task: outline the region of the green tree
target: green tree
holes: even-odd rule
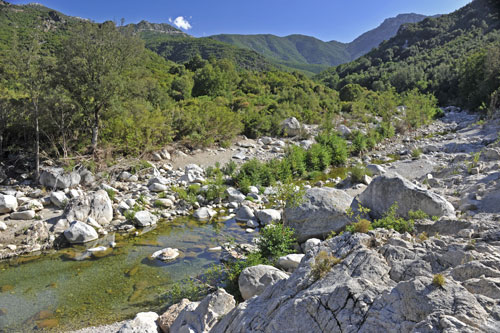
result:
[[[84,22],[71,29],[69,38],[65,41],[61,50],[59,63],[66,86],[74,101],[78,104],[92,129],[91,146],[91,151],[95,154],[97,148],[101,114],[110,109],[114,101],[119,95],[128,81],[122,79],[123,75],[129,72],[132,67],[140,61],[144,49],[143,44],[139,39],[128,34],[117,30],[114,23],[110,22],[95,24],[88,22]]]

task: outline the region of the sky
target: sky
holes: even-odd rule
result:
[[[126,23],[136,23],[142,20],[158,23],[168,23],[175,25],[193,36],[200,37],[223,33],[234,34],[261,34],[266,33],[282,36],[297,34],[313,36],[324,41],[336,40],[343,42],[350,42],[361,34],[378,26],[386,18],[395,16],[402,13],[415,13],[427,15],[444,14],[452,12],[467,4],[471,0],[296,0],[95,0],[34,0],[45,6],[59,11],[67,15],[90,19],[96,22],[111,20],[118,22],[124,17]],[[35,1],[17,0],[6,0],[14,4],[25,4]]]

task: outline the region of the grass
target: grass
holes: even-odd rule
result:
[[[419,159],[421,157],[422,153],[421,149],[417,148],[416,148],[412,150],[411,155],[413,159]]]
[[[361,219],[361,220],[346,227],[346,231],[348,231],[352,233],[366,233],[370,230],[372,229],[371,223],[370,221],[365,219]]]
[[[441,274],[435,274],[433,277],[432,283],[436,286],[440,287],[444,287],[446,281],[443,275]]]
[[[317,254],[315,258],[315,262],[311,266],[311,273],[314,279],[317,280],[324,278],[333,267],[341,262],[341,259],[337,258],[330,253],[330,254],[322,250]]]

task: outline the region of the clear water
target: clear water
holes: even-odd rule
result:
[[[220,253],[207,252],[208,248],[216,246],[230,239],[247,242],[253,237],[233,220],[217,223],[203,223],[185,218],[163,223],[155,229],[136,237],[116,235],[117,246],[97,257],[82,258],[85,248],[69,248],[36,257],[23,257],[0,263],[0,332],[25,332],[40,329],[61,331],[114,322],[129,318],[141,311],[158,311],[163,307],[161,295],[168,291],[172,283],[201,273],[211,265],[219,262]],[[182,255],[169,264],[150,258],[151,253],[166,247],[178,248]]]

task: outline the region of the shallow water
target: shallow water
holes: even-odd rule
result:
[[[216,246],[230,239],[246,242],[251,241],[251,234],[246,234],[244,227],[239,225],[233,220],[217,223],[201,223],[188,218],[182,218],[175,221],[162,223],[155,229],[137,237],[132,237],[116,235],[117,246],[113,249],[100,253],[98,257],[87,255],[83,247],[66,249],[36,257],[23,257],[7,261],[0,262],[0,332],[24,332],[43,328],[61,331],[108,323],[129,318],[140,311],[159,310],[164,306],[160,296],[168,290],[170,283],[200,274],[211,265],[219,262],[219,253],[207,252],[208,248]],[[182,255],[168,264],[148,257],[154,252],[166,247],[178,248]],[[104,244],[116,236],[112,235]]]

